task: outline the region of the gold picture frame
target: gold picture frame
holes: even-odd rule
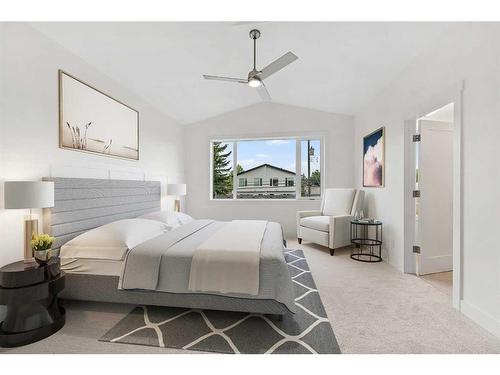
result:
[[[140,154],[140,137],[139,112],[133,108],[63,70],[58,70],[59,95],[59,148],[127,160],[138,161]]]

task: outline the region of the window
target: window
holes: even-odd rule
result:
[[[321,180],[322,176],[321,155],[321,140],[317,138],[305,139],[283,139],[230,140],[211,141],[212,155],[212,199],[316,199],[321,197]]]
[[[212,197],[215,199],[233,199],[233,194],[233,142],[212,142]]]
[[[300,150],[301,148],[301,190],[300,188],[301,197],[320,197],[321,193],[321,174],[320,151],[320,140],[302,140]]]

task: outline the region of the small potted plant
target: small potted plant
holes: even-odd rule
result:
[[[44,264],[48,262],[51,258],[59,255],[59,250],[52,250],[51,247],[55,239],[47,234],[42,233],[40,234],[33,234],[31,243],[34,255],[36,262],[40,264]]]

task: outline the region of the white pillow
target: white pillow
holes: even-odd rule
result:
[[[176,215],[178,219],[181,224],[182,225],[186,224],[190,222],[194,221],[194,218],[184,213],[179,212],[175,212],[175,216]]]
[[[166,224],[171,227],[175,228],[181,225],[181,224],[174,212],[162,211],[156,211],[158,212],[149,213],[141,216],[138,218],[152,220]]]
[[[61,257],[76,258],[88,258],[101,259],[122,260],[128,249],[130,249],[171,229],[166,224],[156,221],[141,219],[126,219],[110,223],[91,230],[80,235],[71,240],[61,247]]]
[[[194,220],[192,217],[186,214],[178,212],[160,211],[151,213],[140,216],[140,218],[145,219],[158,221],[166,224],[175,228],[181,225],[186,224]]]

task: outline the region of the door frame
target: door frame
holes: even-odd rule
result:
[[[450,103],[454,102],[453,145],[453,294],[452,301],[455,308],[460,310],[463,293],[463,238],[462,229],[463,225],[462,160],[463,94],[465,87],[465,81],[460,81],[438,94],[432,95],[424,102],[416,105],[413,115],[404,122],[404,208],[404,273],[416,273],[413,249],[414,242],[415,208],[414,198],[411,193],[414,189],[415,165],[414,145],[411,137],[415,130],[416,120]]]

